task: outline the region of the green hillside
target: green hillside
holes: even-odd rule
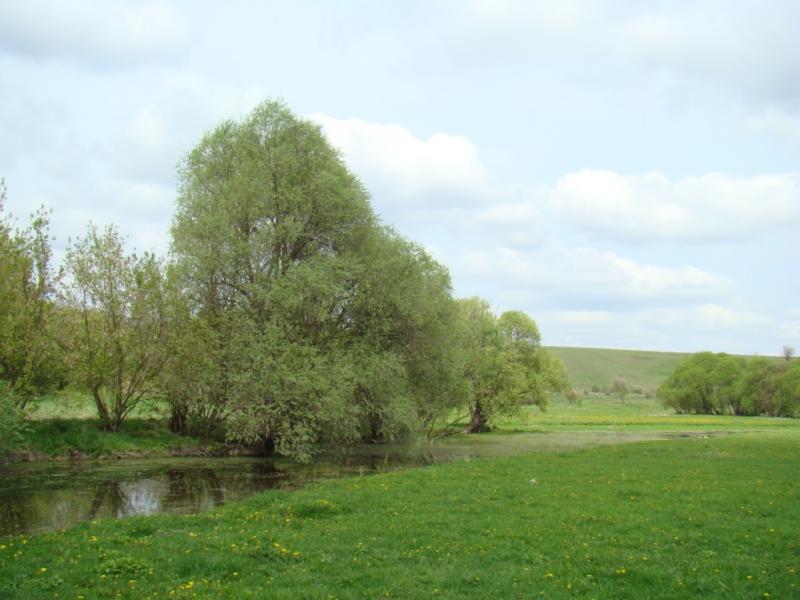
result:
[[[549,351],[563,362],[567,369],[572,387],[578,391],[591,390],[592,386],[608,387],[617,375],[624,377],[634,386],[640,387],[644,390],[655,390],[664,379],[672,372],[679,361],[688,354],[682,353],[588,348],[548,347]]]
[[[567,369],[572,386],[577,391],[590,391],[594,385],[602,389],[610,385],[616,376],[623,376],[635,387],[639,387],[644,391],[655,391],[662,381],[670,375],[679,361],[691,353],[647,351],[593,348],[561,347],[546,347],[550,352],[562,361]],[[768,360],[783,361],[783,357],[765,356]]]

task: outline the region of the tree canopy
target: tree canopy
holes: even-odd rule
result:
[[[228,414],[228,438],[258,441],[283,453],[304,457],[315,442],[400,438],[437,411],[433,406],[453,383],[447,369],[449,332],[445,326],[454,314],[448,273],[423,250],[378,223],[361,183],[351,174],[315,124],[295,117],[282,103],[267,102],[241,122],[225,122],[203,138],[181,167],[181,188],[172,233],[176,273],[188,299],[195,330],[203,331],[202,360],[215,371],[192,401],[179,398],[174,385],[172,397],[191,422],[193,412],[217,405]],[[192,367],[185,363],[172,365],[178,370]]]

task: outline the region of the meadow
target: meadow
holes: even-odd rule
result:
[[[797,420],[671,415],[652,398],[634,397],[622,404],[615,398],[593,394],[575,405],[556,398],[545,414],[531,407],[490,434],[448,437],[442,444],[472,444],[484,458],[370,476],[317,483],[297,491],[272,491],[202,514],[91,522],[62,531],[35,536],[15,536],[0,540],[0,595],[5,598],[392,598],[791,598],[800,596],[800,540],[796,525],[800,519],[800,425]]]

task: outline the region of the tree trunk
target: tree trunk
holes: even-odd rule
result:
[[[274,440],[271,436],[267,436],[262,438],[261,443],[261,451],[263,456],[272,456],[275,452],[275,447]]]
[[[185,405],[176,403],[172,405],[171,415],[169,423],[169,429],[174,433],[182,435],[186,435],[188,426],[188,412]]]
[[[94,398],[100,422],[100,428],[105,430],[114,431],[111,425],[111,417],[108,408],[101,395],[99,386],[94,386],[92,389],[93,398]]]
[[[487,418],[484,413],[481,405],[479,401],[476,401],[470,408],[470,422],[465,431],[465,433],[478,433],[490,430],[487,424]]]

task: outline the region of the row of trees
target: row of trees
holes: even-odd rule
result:
[[[793,417],[800,415],[800,361],[779,362],[761,357],[747,359],[721,353],[701,352],[683,359],[659,389],[658,394],[665,404],[680,413],[750,415]]]
[[[26,231],[15,231],[4,221],[0,233],[3,270],[0,294],[0,361],[6,392],[22,408],[43,389],[71,384],[91,392],[102,427],[115,431],[144,397],[161,397],[170,403],[172,430],[191,435],[220,435],[304,459],[316,443],[398,439],[419,430],[432,434],[450,429],[459,414],[469,417],[468,431],[481,431],[498,415],[508,413],[527,402],[545,408],[548,394],[569,388],[563,366],[542,349],[535,321],[515,310],[496,317],[482,299],[454,300],[447,270],[421,248],[380,223],[359,180],[351,174],[315,124],[296,118],[284,105],[268,101],[241,122],[226,121],[204,137],[182,164],[169,263],[151,254],[128,253],[116,228],[89,228],[87,236],[71,244],[59,274],[51,266],[46,214],[39,214]]]

